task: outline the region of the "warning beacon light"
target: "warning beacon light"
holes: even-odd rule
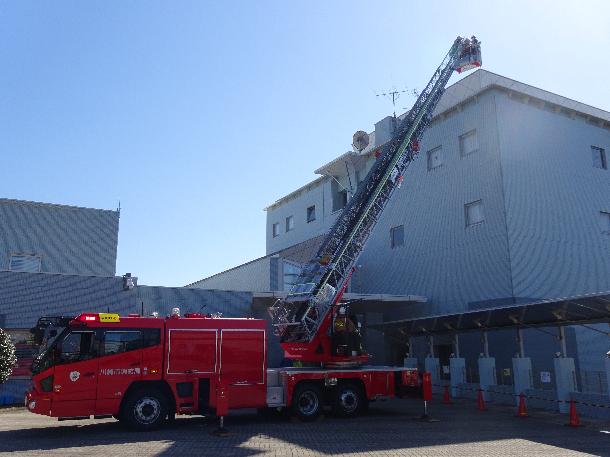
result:
[[[459,54],[456,62],[455,69],[458,73],[482,66],[481,50],[480,46],[481,42],[477,40],[475,36],[472,36],[471,39],[467,39],[463,40]]]

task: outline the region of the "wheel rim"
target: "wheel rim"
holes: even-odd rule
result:
[[[134,407],[135,417],[139,422],[144,424],[148,424],[152,423],[156,421],[160,415],[161,410],[161,406],[159,400],[155,398],[151,397],[144,397],[139,399],[136,403]]]
[[[319,403],[318,396],[314,392],[310,391],[305,391],[299,396],[298,406],[300,413],[306,416],[310,416],[316,413],[318,409]]]
[[[357,393],[350,389],[347,389],[342,391],[339,397],[340,403],[342,408],[345,412],[350,413],[354,412],[358,407],[358,397]]]

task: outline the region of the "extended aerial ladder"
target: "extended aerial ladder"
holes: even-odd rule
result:
[[[272,320],[287,358],[330,365],[355,365],[367,361],[368,357],[359,344],[335,345],[332,340],[333,320],[338,318],[338,305],[346,289],[358,259],[368,238],[395,189],[401,185],[403,173],[419,152],[419,143],[450,78],[454,70],[459,73],[481,66],[480,42],[474,37],[470,39],[458,37],[427,85],[418,97],[413,107],[399,124],[391,141],[382,148],[369,172],[337,219],[315,255],[304,267],[295,285],[286,298],[275,303],[270,309]],[[351,323],[353,334],[358,329]],[[343,317],[348,324],[347,316]]]

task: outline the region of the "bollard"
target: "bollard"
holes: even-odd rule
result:
[[[427,372],[424,372],[422,376],[422,388],[423,398],[425,402],[433,400],[432,399],[432,390],[431,377],[431,373]]]
[[[449,390],[449,386],[447,385],[444,386],[444,390],[443,403],[451,406],[452,402]]]
[[[572,427],[579,427],[581,426],[579,416],[576,409],[575,401],[572,399],[571,401],[570,399],[569,418],[569,423],[565,425]]]
[[[478,391],[477,405],[477,409],[480,411],[486,411],[487,409],[486,407],[482,389],[479,388]]]
[[[422,375],[422,391],[424,403],[424,414],[416,419],[426,422],[438,422],[438,420],[430,417],[428,410],[428,402],[432,400],[432,391],[431,374],[428,372],[424,372]]]
[[[529,417],[529,415],[527,411],[525,399],[525,395],[522,391],[519,396],[519,402],[518,411],[516,416],[518,417],[525,418]]]

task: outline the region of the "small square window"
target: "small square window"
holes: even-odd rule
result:
[[[272,233],[273,237],[275,237],[279,236],[280,232],[280,224],[277,222],[272,224]]]
[[[390,233],[391,248],[393,249],[397,247],[405,245],[404,244],[404,227],[405,226],[402,225],[391,228]]]
[[[607,169],[607,163],[606,152],[603,148],[595,146],[591,146],[593,164],[594,168]]]
[[[307,208],[307,221],[308,223],[316,220],[316,210],[315,205],[314,205]]]
[[[600,221],[602,230],[605,232],[610,232],[610,212],[605,212],[601,211],[600,214],[601,219]]]
[[[29,272],[41,272],[41,258],[39,255],[25,254],[10,254],[9,269],[10,271]]]
[[[427,159],[428,171],[438,167],[442,165],[442,156],[441,154],[442,148],[443,147],[439,146],[427,152]]]
[[[465,156],[477,151],[478,149],[478,143],[477,134],[476,130],[472,130],[460,136],[459,139],[460,155]]]
[[[465,210],[466,226],[471,226],[483,222],[485,218],[484,217],[482,200],[477,200],[479,201],[472,202],[465,205]]]
[[[288,232],[294,229],[294,217],[292,216],[287,216],[285,222],[285,228],[286,232]]]

